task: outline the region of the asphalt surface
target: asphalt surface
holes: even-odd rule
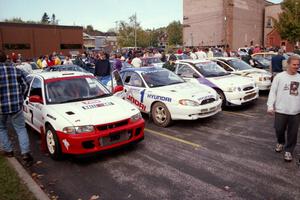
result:
[[[81,158],[67,156],[63,161],[54,161],[40,150],[40,143],[39,136],[36,132],[30,131],[30,137],[32,144],[32,151],[35,158],[39,163],[34,165],[29,171],[50,197],[66,200],[90,199],[92,197],[105,200],[141,199],[196,199],[246,199],[265,200],[300,199],[300,169],[296,161],[300,156],[299,139],[294,161],[286,164],[283,159],[283,153],[274,153],[274,147],[276,143],[272,116],[266,115],[266,106],[267,94],[262,94],[260,98],[253,104],[237,108],[228,109],[211,118],[194,121],[176,121],[170,128],[159,128],[147,119],[146,123],[145,140],[133,148],[124,148],[112,152]]]

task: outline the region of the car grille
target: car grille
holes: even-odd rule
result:
[[[200,105],[203,105],[211,103],[215,101],[215,99],[213,98],[208,98],[210,99],[206,99],[202,101]]]
[[[248,95],[244,97],[244,100],[248,100],[251,99],[256,96],[256,93],[255,93]]]
[[[249,86],[244,88],[243,87],[243,91],[248,91],[253,89],[255,87],[251,86]]]
[[[127,120],[124,120],[116,122],[103,125],[101,125],[97,126],[97,130],[102,131],[108,130],[123,126],[127,125],[129,123],[129,119],[125,119]]]

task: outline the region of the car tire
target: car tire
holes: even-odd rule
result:
[[[51,158],[55,160],[61,160],[62,158],[62,153],[61,148],[56,132],[52,126],[51,125],[47,125],[45,135],[46,144],[47,150],[49,153]]]
[[[152,107],[151,111],[151,115],[153,122],[157,125],[162,127],[166,127],[171,124],[172,121],[170,112],[169,111],[165,104],[164,104],[160,102],[156,102]]]
[[[217,92],[219,96],[222,101],[222,107],[225,107],[226,105],[226,98],[223,92],[224,91],[222,91],[218,89],[215,91]]]

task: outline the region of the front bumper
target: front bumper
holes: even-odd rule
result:
[[[233,92],[224,92],[226,99],[226,105],[229,106],[238,106],[252,101],[258,98],[259,96],[259,91],[258,87],[256,87],[251,90],[247,91]]]
[[[214,115],[221,111],[222,101],[220,98],[219,100],[205,105],[195,106],[197,107],[192,106],[174,105],[168,107],[170,108],[168,108],[171,114],[172,120],[196,120],[196,119],[209,117]]]
[[[256,82],[257,86],[258,86],[259,90],[270,90],[271,85],[271,81],[266,81],[262,82],[258,81],[260,82]]]
[[[61,148],[63,153],[68,154],[85,154],[98,152],[107,150],[119,147],[142,140],[144,137],[144,120],[140,118],[137,122],[128,124],[120,127],[112,128],[105,130],[100,130],[102,131],[97,130],[93,133],[71,134],[66,134],[60,131],[56,131],[58,136]]]

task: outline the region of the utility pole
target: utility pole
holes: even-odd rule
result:
[[[134,34],[135,46],[135,50],[137,47],[137,36],[136,25],[137,17],[135,12],[134,19]]]

